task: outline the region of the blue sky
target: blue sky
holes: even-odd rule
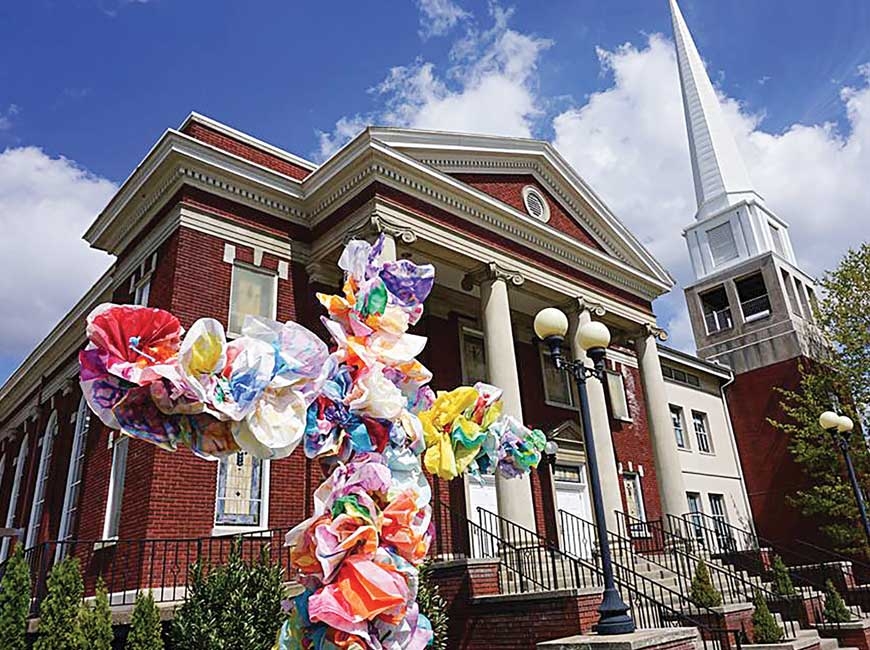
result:
[[[78,235],[165,128],[176,126],[194,109],[303,156],[321,158],[367,121],[447,128],[458,124],[474,130],[492,110],[505,113],[495,125],[509,135],[528,135],[552,140],[683,283],[689,279],[679,229],[693,218],[691,183],[678,94],[669,57],[670,22],[666,0],[563,0],[493,3],[443,0],[412,2],[243,2],[164,0],[37,0],[0,4],[0,224],[9,235],[0,247],[3,268],[0,297],[9,308],[0,321],[0,378],[5,378],[108,263],[103,255],[83,250]],[[829,234],[835,224],[850,224],[851,236],[867,237],[870,199],[859,172],[867,173],[863,126],[870,121],[870,96],[866,95],[870,56],[870,4],[863,0],[683,0],[681,7],[723,100],[754,179],[780,214],[792,223],[792,236],[811,273],[830,266],[851,241]],[[691,347],[679,290],[656,307],[680,347]],[[828,169],[828,176],[803,184],[808,169]]]

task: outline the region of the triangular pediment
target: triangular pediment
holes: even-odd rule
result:
[[[369,130],[372,139],[388,147],[499,201],[509,209],[527,216],[529,212],[523,198],[523,189],[531,185],[544,196],[550,208],[550,218],[538,226],[543,234],[555,232],[571,238],[579,246],[612,258],[615,263],[627,266],[658,284],[670,288],[675,281],[663,267],[549,143],[536,140],[376,127]]]
[[[546,432],[546,438],[554,440],[559,444],[577,445],[582,446],[584,443],[582,429],[578,421],[574,420],[567,420]]]

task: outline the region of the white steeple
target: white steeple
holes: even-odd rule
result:
[[[750,199],[761,202],[761,198],[755,191],[732,134],[727,128],[718,98],[676,0],[670,0],[670,5],[683,102],[686,119],[698,212],[695,219],[702,220],[740,202]]]

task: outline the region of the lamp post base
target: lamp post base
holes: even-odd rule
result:
[[[599,619],[594,628],[596,633],[603,636],[626,634],[636,631],[636,624],[628,613],[629,608],[623,601],[618,591],[614,588],[609,588],[604,590],[602,601],[598,610],[600,615]]]

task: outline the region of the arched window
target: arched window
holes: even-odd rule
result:
[[[39,462],[36,478],[30,516],[25,543],[25,548],[29,548],[38,543],[42,520],[43,509],[45,500],[53,449],[54,440],[57,434],[57,412],[53,411],[42,437],[38,445],[40,449]]]
[[[77,413],[75,431],[71,449],[67,479],[58,537],[60,541],[68,540],[73,534],[76,528],[78,504],[80,494],[84,462],[90,425],[91,411],[84,398],[81,398]]]
[[[23,472],[26,461],[28,450],[28,435],[25,435],[22,440],[16,460],[14,461],[15,465],[12,486],[5,524],[5,528],[13,528]],[[10,544],[10,537],[5,537],[0,544],[0,563],[7,558]]]

